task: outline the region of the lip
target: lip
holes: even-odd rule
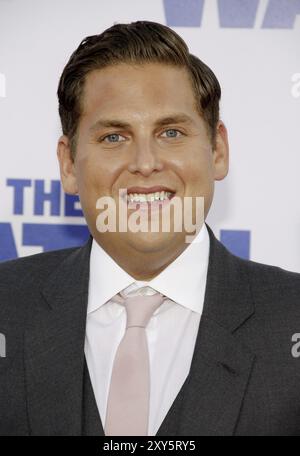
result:
[[[170,202],[175,195],[176,194],[172,194],[169,199],[166,199],[162,201],[157,200],[150,202],[132,202],[126,201],[127,206],[129,210],[137,210],[137,209],[143,212],[145,211],[148,213],[149,208],[156,210],[154,211],[158,211],[166,207],[170,204]]]
[[[144,202],[132,202],[128,201],[125,193],[122,198],[124,202],[129,210],[137,210],[137,209],[143,212],[144,211],[148,212],[148,210],[150,207],[155,210],[159,210],[164,208],[169,205],[173,197],[175,197],[175,193],[172,193],[169,198],[161,201],[160,200],[156,200],[151,202],[148,201]]]
[[[168,187],[159,185],[160,186],[144,187],[136,186],[127,188],[127,190],[123,192],[122,196],[125,196],[126,192],[128,194],[126,195],[133,193],[146,194],[164,191],[173,193],[174,195],[176,192],[174,190]]]

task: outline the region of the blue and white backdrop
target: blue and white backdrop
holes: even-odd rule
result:
[[[152,20],[169,25],[185,39],[191,50],[214,70],[222,86],[221,116],[228,128],[231,151],[231,171],[224,181],[216,183],[215,199],[207,220],[217,236],[230,250],[243,257],[300,272],[300,213],[299,209],[300,129],[300,0],[46,0],[0,0],[0,249],[0,261],[53,249],[83,244],[88,235],[78,199],[64,194],[60,185],[56,149],[57,139],[61,133],[57,108],[56,90],[60,74],[70,55],[85,36],[99,33],[116,22],[129,22],[137,20]]]

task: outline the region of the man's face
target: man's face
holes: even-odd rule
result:
[[[213,150],[206,124],[196,109],[194,93],[186,69],[160,64],[147,63],[142,65],[121,64],[90,72],[86,79],[83,96],[83,110],[78,129],[76,157],[73,165],[70,160],[70,152],[65,141],[63,146],[59,146],[59,157],[64,188],[67,193],[79,193],[82,208],[91,233],[100,245],[108,245],[115,251],[157,252],[169,248],[173,248],[185,242],[186,231],[174,232],[171,228],[170,232],[132,232],[100,233],[96,227],[96,220],[100,210],[96,208],[96,201],[104,195],[114,198],[118,210],[119,189],[128,189],[136,186],[148,188],[155,186],[169,187],[179,198],[204,196],[205,218],[212,201],[215,180],[223,179],[227,175],[228,159],[228,146],[225,126],[220,122],[218,126],[217,147]],[[135,211],[129,209],[128,216]]]

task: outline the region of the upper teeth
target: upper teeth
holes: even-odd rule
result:
[[[162,200],[169,199],[171,194],[173,194],[170,192],[163,191],[159,192],[144,194],[131,193],[127,195],[127,201],[132,202],[147,202],[145,201],[152,202],[158,200]]]

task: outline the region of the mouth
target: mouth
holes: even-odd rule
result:
[[[138,209],[136,208],[144,209],[162,207],[168,204],[172,198],[176,195],[176,191],[169,187],[163,186],[154,186],[152,187],[130,187],[125,190],[122,194],[122,198],[127,205],[129,209]]]

